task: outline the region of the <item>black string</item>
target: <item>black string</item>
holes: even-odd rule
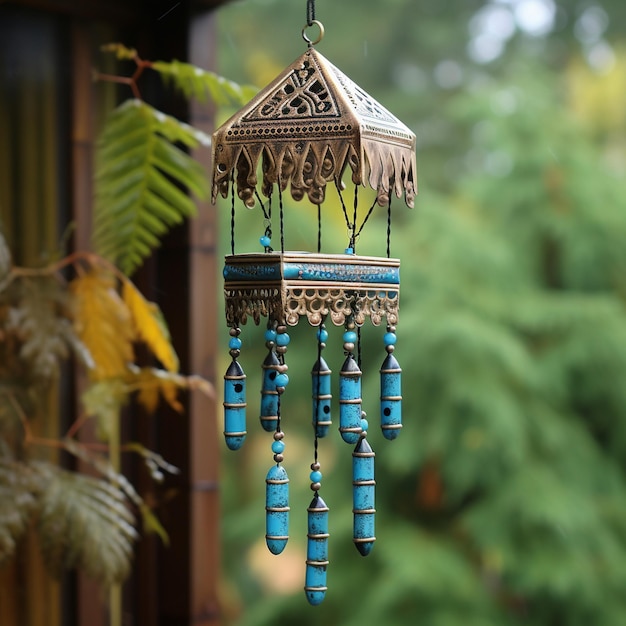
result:
[[[281,253],[284,253],[284,211],[282,193],[282,189],[280,175],[278,178],[279,208],[280,234],[280,239]]]
[[[315,0],[307,0],[307,26],[312,26],[314,20],[316,19],[315,14]]]
[[[321,223],[321,204],[317,205],[318,228],[317,252],[320,253],[321,251],[321,242],[322,238]]]
[[[389,195],[387,215],[387,258],[390,258],[390,248],[391,226],[391,202],[392,194],[390,189]]]
[[[363,229],[364,226],[367,221],[371,215],[377,203],[377,198],[376,200],[375,198],[373,203],[369,209],[360,227],[356,233],[354,237],[358,237]]]
[[[325,315],[322,319],[318,328],[318,340],[317,363],[317,373],[316,390],[315,392],[316,396],[314,410],[314,434],[315,432],[314,441],[314,462],[318,463],[318,437],[317,432],[319,419],[320,387],[321,389],[320,370],[320,365],[322,350],[321,332],[324,327],[324,321],[326,317]]]
[[[351,246],[355,255],[356,253],[356,226],[357,220],[358,198],[358,185],[355,184],[354,190],[353,211],[352,233],[351,242]]]
[[[352,230],[347,212],[347,209],[343,197],[341,187],[337,178],[335,178],[335,183],[341,204],[346,224],[348,230]]]
[[[234,255],[235,253],[235,201],[234,178],[234,168],[231,174],[231,230],[231,254]]]
[[[362,359],[361,350],[361,327],[357,325],[357,363],[360,370],[361,368]]]

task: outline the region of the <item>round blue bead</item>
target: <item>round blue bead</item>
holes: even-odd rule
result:
[[[321,342],[325,343],[327,341],[328,337],[328,332],[324,329],[318,329],[317,334],[317,339]]]
[[[369,425],[367,420],[363,418],[362,418],[360,422],[361,429],[366,432],[368,431],[368,427]]]
[[[280,454],[284,451],[285,447],[285,444],[281,441],[274,441],[271,446],[272,452],[276,454]]]
[[[229,349],[240,349],[242,345],[242,342],[240,338],[236,337],[232,337],[229,341]]]
[[[276,387],[285,387],[288,385],[289,379],[288,375],[283,373],[276,375],[274,383],[275,382]]]
[[[269,329],[265,331],[265,340],[268,341],[274,341],[276,340],[276,336],[277,334],[275,330]]]
[[[350,247],[349,247],[345,249],[345,254],[349,255],[353,255],[354,253],[354,248]]]
[[[386,346],[391,345],[395,345],[397,340],[396,334],[394,333],[389,332],[384,335],[384,342]]]
[[[354,331],[346,331],[343,335],[343,339],[344,343],[355,343],[357,339],[357,333]]]
[[[317,483],[321,482],[322,478],[322,473],[319,471],[312,471],[310,474],[310,479],[312,483]]]
[[[271,242],[271,238],[266,235],[265,235],[260,238],[260,244],[264,247],[269,247]]]
[[[288,345],[290,341],[290,336],[286,333],[280,333],[276,335],[276,342],[278,346],[286,346]]]

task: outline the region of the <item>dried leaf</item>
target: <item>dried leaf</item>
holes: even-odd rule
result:
[[[79,338],[89,351],[94,360],[94,366],[89,372],[92,380],[123,377],[128,371],[128,365],[133,359],[132,343],[135,337],[128,308],[115,289],[114,279],[109,275],[96,269],[73,280],[70,287],[75,299],[75,316],[74,325]]]
[[[186,377],[175,373],[153,368],[142,368],[134,374],[131,385],[138,393],[137,398],[138,402],[145,408],[148,413],[153,413],[157,409],[159,401],[161,397],[177,412],[183,412],[184,408],[178,400],[178,395],[181,389],[188,389],[188,382]]]
[[[170,339],[170,335],[159,307],[154,303],[147,301],[131,281],[127,280],[123,282],[122,296],[131,314],[136,333],[140,340],[144,341],[166,369],[171,372],[177,372],[179,368],[179,361]]]

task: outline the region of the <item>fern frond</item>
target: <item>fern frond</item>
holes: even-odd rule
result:
[[[6,332],[14,334],[19,344],[18,356],[28,374],[36,379],[46,381],[54,378],[58,371],[59,363],[69,356],[70,348],[75,344],[75,336],[68,315],[65,291],[58,282],[49,278],[23,279],[19,285],[15,304],[9,309],[6,322]]]
[[[28,526],[37,508],[37,495],[40,490],[40,477],[28,464],[2,459],[0,463],[0,565],[11,558],[15,550],[16,543]]]
[[[188,99],[193,97],[202,102],[210,100],[219,106],[243,106],[258,92],[257,88],[249,85],[240,85],[214,73],[189,64],[175,60],[171,62],[158,61],[153,63],[151,67],[160,74],[164,81],[173,83]]]
[[[161,237],[174,225],[195,214],[195,204],[183,190],[188,190],[200,199],[207,198],[208,184],[203,167],[175,144],[194,149],[200,144],[209,145],[210,138],[196,129],[158,111],[138,100],[131,100],[118,107],[109,118],[98,145],[96,180],[95,219],[93,238],[94,249],[100,254],[118,265],[124,273],[131,274],[158,245]]]
[[[128,387],[120,377],[93,382],[83,393],[81,399],[87,413],[96,419],[98,437],[107,442],[114,430],[114,426],[120,418],[120,412],[123,406],[127,403],[129,394]]]
[[[97,580],[108,584],[123,580],[129,571],[133,549],[133,543],[138,536],[134,526],[136,520],[127,505],[127,499],[120,486],[108,481],[85,475],[66,471],[50,465],[46,467],[49,481],[40,499],[40,510],[37,528],[40,536],[43,556],[46,563],[52,571],[58,573],[64,569],[78,567]]]
[[[171,342],[169,331],[159,308],[155,303],[148,302],[134,285],[128,280],[124,280],[122,287],[122,296],[131,314],[136,333],[139,339],[144,341],[158,359],[169,372],[177,372],[179,367],[179,361]]]
[[[92,271],[74,279],[70,286],[75,301],[74,312],[74,326],[78,336],[93,358],[94,367],[89,372],[92,380],[99,380],[124,377],[128,370],[128,365],[133,359],[132,343],[135,338],[131,321],[131,317],[127,307],[116,291],[114,279],[109,275],[97,270]]]

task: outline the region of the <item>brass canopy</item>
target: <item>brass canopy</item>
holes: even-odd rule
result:
[[[416,178],[415,135],[400,121],[313,48],[309,47],[306,51],[245,106],[218,129],[213,136],[213,174],[212,197],[214,203],[218,194],[228,197],[231,181],[234,177],[238,195],[247,207],[254,207],[259,159],[262,166],[262,184],[259,191],[268,198],[274,185],[279,185],[282,192],[290,185],[291,196],[298,201],[306,195],[316,205],[323,203],[327,183],[343,187],[341,180],[346,166],[350,167],[354,185],[368,185],[376,191],[378,203],[386,207],[392,192],[398,197],[404,196],[407,206],[412,207],[417,189]]]

